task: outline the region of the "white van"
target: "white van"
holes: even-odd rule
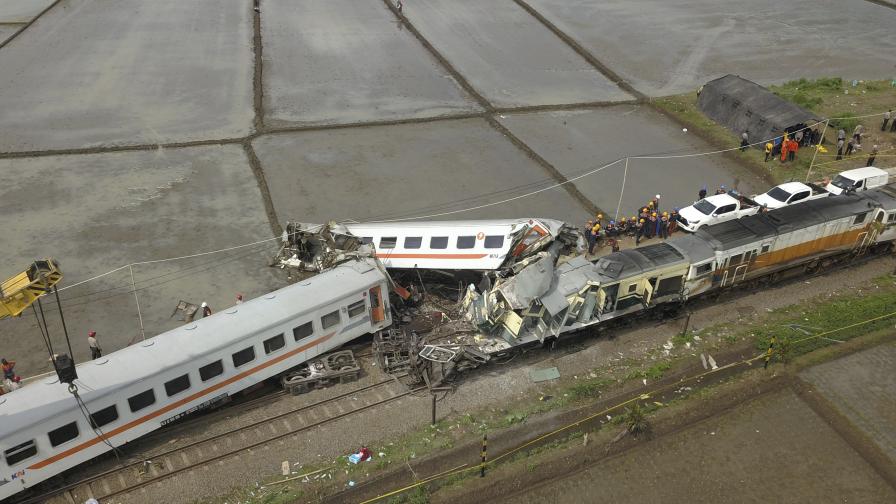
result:
[[[883,186],[888,183],[889,175],[887,171],[874,167],[864,167],[841,172],[824,188],[833,194],[838,195],[848,191],[854,191],[858,192]]]

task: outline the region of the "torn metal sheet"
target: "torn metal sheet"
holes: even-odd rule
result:
[[[374,251],[372,247],[364,244],[357,238],[348,233],[344,227],[335,223],[323,224],[315,224],[295,222],[288,222],[282,237],[283,245],[275,260],[281,267],[296,269],[300,271],[319,272],[333,267],[350,259],[361,257],[374,257]]]
[[[512,309],[521,309],[530,305],[534,299],[544,294],[550,288],[554,273],[554,258],[546,253],[540,253],[541,259],[524,268],[520,272],[506,280],[496,287],[497,290]]]

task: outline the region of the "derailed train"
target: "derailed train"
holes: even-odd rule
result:
[[[825,268],[871,250],[891,248],[896,237],[896,184],[881,189],[812,201],[707,227],[693,234],[676,237],[662,242],[610,254],[593,263],[580,256],[564,257],[553,250],[543,251],[515,274],[496,278],[492,286],[481,293],[471,286],[464,300],[467,317],[479,331],[496,338],[478,339],[490,345],[486,352],[491,354],[522,345],[546,341],[561,335],[644,310],[675,306],[695,297],[748,284],[773,281],[782,276]]]
[[[327,265],[325,271],[308,279],[95,360],[78,366],[80,395],[90,413],[86,418],[65,385],[51,378],[0,396],[0,499],[6,498],[168,423],[365,334],[386,329],[392,322],[387,292],[393,284],[379,262],[357,242],[347,252],[339,249],[346,237],[326,235],[311,252],[309,263]],[[896,236],[896,186],[819,200],[708,227],[694,234],[608,255],[592,263],[580,254],[570,254],[580,240],[556,239],[554,228],[530,243],[513,223],[501,222],[502,245],[509,253],[479,289],[470,287],[462,303],[477,334],[465,340],[485,358],[649,309],[680,304],[693,297],[793,272],[823,268],[869,250],[892,247]],[[448,235],[442,230],[414,232],[415,236]],[[545,245],[547,250],[529,255],[535,241]],[[456,232],[458,244],[469,233]],[[522,242],[526,254],[513,253]],[[292,246],[307,246],[304,240]]]

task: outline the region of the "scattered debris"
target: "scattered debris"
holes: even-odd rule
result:
[[[284,460],[281,464],[281,472],[283,476],[289,476],[291,471],[290,470],[290,466],[288,460]]]
[[[296,371],[281,377],[281,386],[293,395],[298,395],[316,388],[322,388],[337,383],[344,383],[359,379],[361,369],[351,350],[344,350],[331,353],[305,363]]]
[[[555,367],[536,370],[530,370],[529,374],[532,381],[536,383],[546,381],[554,380],[559,378],[560,376],[559,370]]]

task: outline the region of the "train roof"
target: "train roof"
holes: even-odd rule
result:
[[[666,242],[663,242],[613,253],[603,257],[594,265],[606,283],[619,280],[645,272],[673,264],[687,261],[681,250]]]
[[[401,230],[424,229],[439,229],[446,230],[452,228],[463,229],[467,228],[500,227],[539,223],[549,227],[551,232],[556,232],[563,226],[564,222],[552,219],[534,218],[522,218],[518,219],[494,219],[472,220],[428,221],[375,222],[349,223],[343,225],[354,234],[356,230],[386,230],[390,229]]]
[[[385,278],[372,259],[364,259],[356,262],[346,263],[307,279],[245,302],[106,355],[99,359],[77,364],[79,394],[88,403],[131,385],[157,373],[163,368],[173,367],[195,360],[198,366],[215,361],[209,354],[238,342],[246,336],[280,324],[302,312],[314,310],[344,296],[346,292],[362,289]],[[65,384],[60,384],[53,374],[0,397],[0,439],[12,434],[36,422],[42,421],[75,407],[75,403]]]

